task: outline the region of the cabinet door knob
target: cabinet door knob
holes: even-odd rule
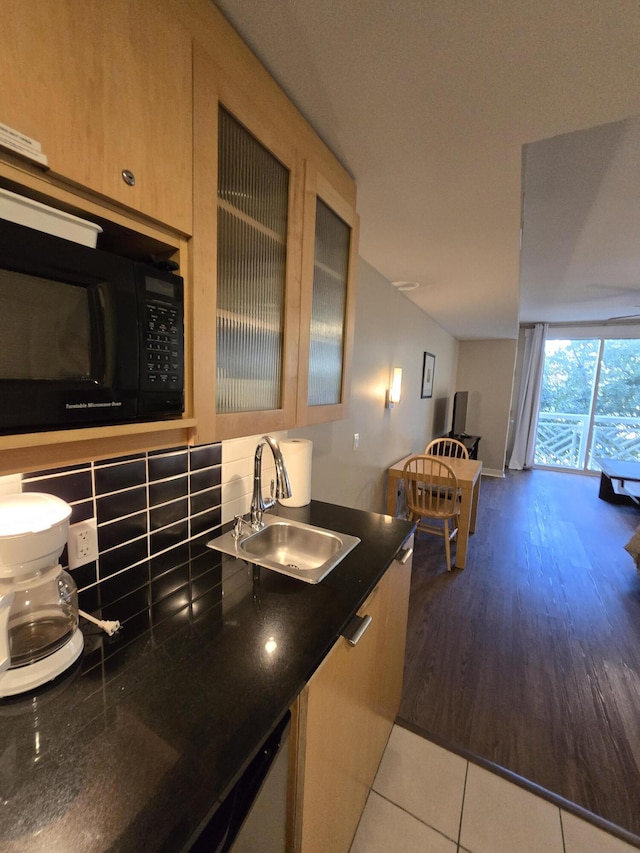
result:
[[[129,169],[123,169],[122,172],[122,177],[126,184],[130,186],[134,186],[136,181],[135,176]]]
[[[360,640],[372,622],[372,617],[369,615],[362,616],[355,615],[345,630],[342,635],[350,645],[355,646]]]

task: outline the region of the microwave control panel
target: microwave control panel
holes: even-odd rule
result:
[[[182,338],[182,319],[177,307],[157,302],[146,301],[145,351],[146,361],[145,366],[146,379],[150,386],[162,386],[173,389],[181,389],[183,369]]]
[[[144,283],[140,313],[143,330],[141,358],[141,409],[151,414],[156,406],[161,405],[166,413],[173,411],[177,413],[183,411],[184,366],[183,279],[166,271],[145,271],[143,278]]]

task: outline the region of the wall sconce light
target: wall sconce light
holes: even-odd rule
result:
[[[387,408],[393,408],[394,404],[399,403],[401,396],[402,372],[402,368],[397,367],[393,369],[391,385],[390,386],[386,393],[386,400],[385,404]]]

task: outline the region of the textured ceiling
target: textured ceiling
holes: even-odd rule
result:
[[[515,337],[520,314],[520,240],[523,146],[528,145],[524,242],[522,320],[596,320],[630,312],[637,295],[624,289],[635,284],[635,248],[628,239],[602,240],[610,251],[606,262],[597,256],[598,217],[606,219],[608,236],[619,234],[615,222],[630,221],[638,203],[627,190],[638,183],[637,136],[617,123],[640,113],[640,4],[635,0],[545,0],[477,3],[473,0],[405,0],[401,3],[363,0],[217,0],[221,10],[357,181],[361,256],[390,280],[419,281],[421,287],[405,294],[458,339]],[[611,122],[615,125],[594,130],[595,155],[586,153],[587,137],[574,132]],[[573,142],[589,168],[574,168]],[[614,210],[621,187],[625,190],[622,211]],[[565,141],[550,138],[570,133]]]

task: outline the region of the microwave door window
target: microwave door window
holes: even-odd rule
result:
[[[112,291],[107,284],[103,282],[87,290],[89,302],[90,315],[95,333],[91,342],[91,351],[92,377],[95,383],[110,388],[115,387],[116,383],[117,324],[116,311],[111,297]]]
[[[95,381],[92,368],[96,358],[92,352],[90,314],[90,292],[84,287],[31,276],[12,271],[2,270],[0,276],[0,380],[75,381],[82,383]]]

